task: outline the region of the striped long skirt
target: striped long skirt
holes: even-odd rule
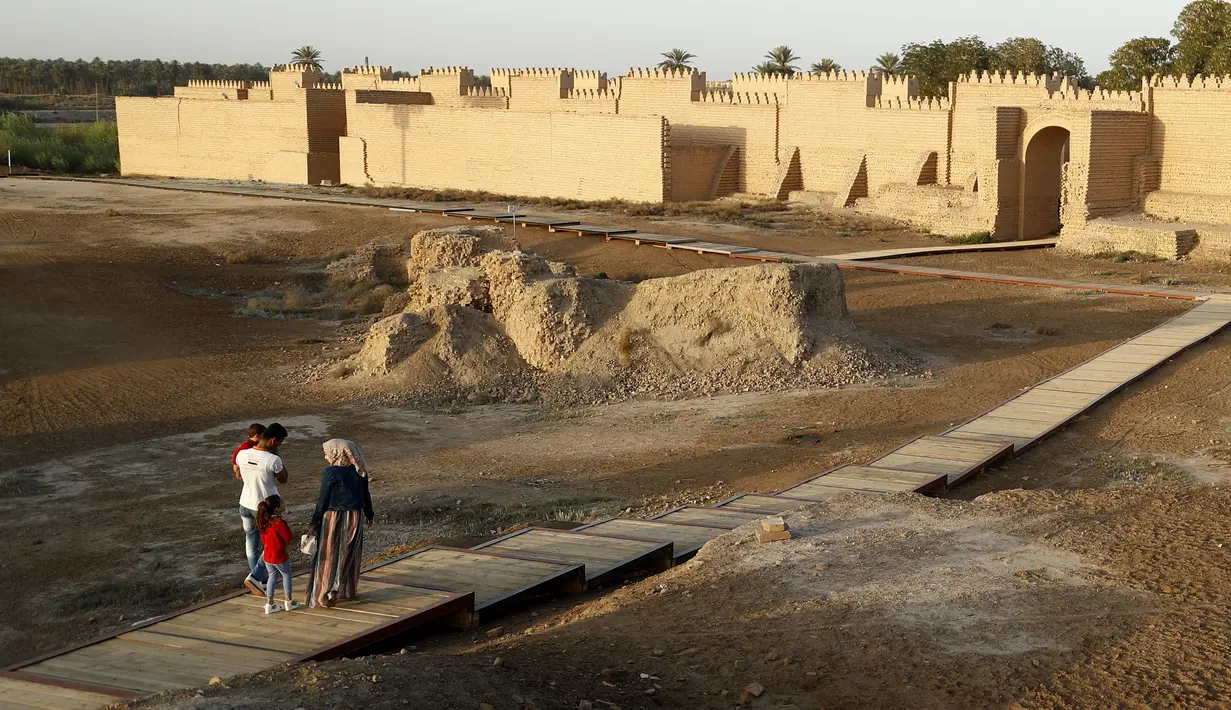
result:
[[[319,531],[318,548],[313,561],[313,570],[308,582],[307,595],[309,607],[329,607],[338,601],[356,599],[361,567],[363,540],[362,511],[358,510],[326,511]]]

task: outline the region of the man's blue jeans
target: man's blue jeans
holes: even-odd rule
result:
[[[263,584],[267,581],[267,572],[262,558],[263,550],[260,534],[256,527],[256,512],[240,505],[240,514],[245,536],[245,547],[246,555],[252,577]]]

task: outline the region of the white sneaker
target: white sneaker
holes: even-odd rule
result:
[[[277,612],[281,610],[276,604],[266,603],[264,606],[264,611],[266,615],[272,614]]]
[[[298,602],[293,600],[288,600],[283,602],[283,608],[287,611],[291,611],[299,608],[300,606]]]
[[[262,597],[266,596],[266,584],[257,580],[250,574],[244,579],[243,584],[253,595]]]

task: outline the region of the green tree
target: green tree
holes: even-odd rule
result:
[[[663,60],[659,64],[659,69],[681,71],[691,68],[691,61],[697,56],[679,48],[674,48],[669,51],[662,53]]]
[[[872,70],[888,76],[893,76],[900,72],[901,68],[901,58],[898,54],[892,53],[884,53],[876,58],[876,63]]]
[[[1110,55],[1109,60],[1111,68],[1098,76],[1098,84],[1113,90],[1130,90],[1139,89],[1143,77],[1173,74],[1175,70],[1176,49],[1167,38],[1142,37],[1127,41]]]
[[[753,71],[761,75],[772,75],[779,74],[778,67],[772,62],[766,61],[752,67],[752,71]]]
[[[823,58],[822,60],[813,63],[810,68],[812,73],[816,75],[833,73],[842,71],[842,66],[830,58]]]
[[[769,63],[773,65],[775,73],[781,74],[789,76],[795,74],[798,70],[794,63],[800,59],[789,46],[781,45],[770,50],[765,56]]]
[[[305,65],[309,66],[318,71],[322,69],[322,55],[321,51],[310,45],[306,45],[297,49],[292,52],[292,63]]]
[[[1173,27],[1172,34],[1177,39],[1175,68],[1179,73],[1189,75],[1227,73],[1231,68],[1226,62],[1231,56],[1231,49],[1227,46],[1231,40],[1231,4],[1220,0],[1195,0],[1182,9]]]
[[[1024,72],[1031,74],[1051,73],[1049,62],[1049,47],[1039,39],[1021,37],[1008,39],[992,48],[991,68],[998,71]]]
[[[947,96],[949,83],[974,71],[988,71],[992,66],[993,52],[979,37],[971,36],[948,42],[936,40],[928,44],[908,44],[903,49],[901,63],[898,73],[913,75],[919,79],[921,93],[925,96]]]

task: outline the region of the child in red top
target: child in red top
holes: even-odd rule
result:
[[[277,576],[281,576],[284,588],[284,600],[282,608],[289,611],[299,607],[298,603],[293,599],[291,569],[286,547],[293,539],[292,531],[281,516],[284,509],[280,496],[275,494],[268,497],[257,506],[256,526],[260,534],[263,547],[263,559],[268,575],[266,583],[266,592],[267,602],[264,608],[266,614],[272,614],[280,609],[274,605],[274,591],[276,587]]]

